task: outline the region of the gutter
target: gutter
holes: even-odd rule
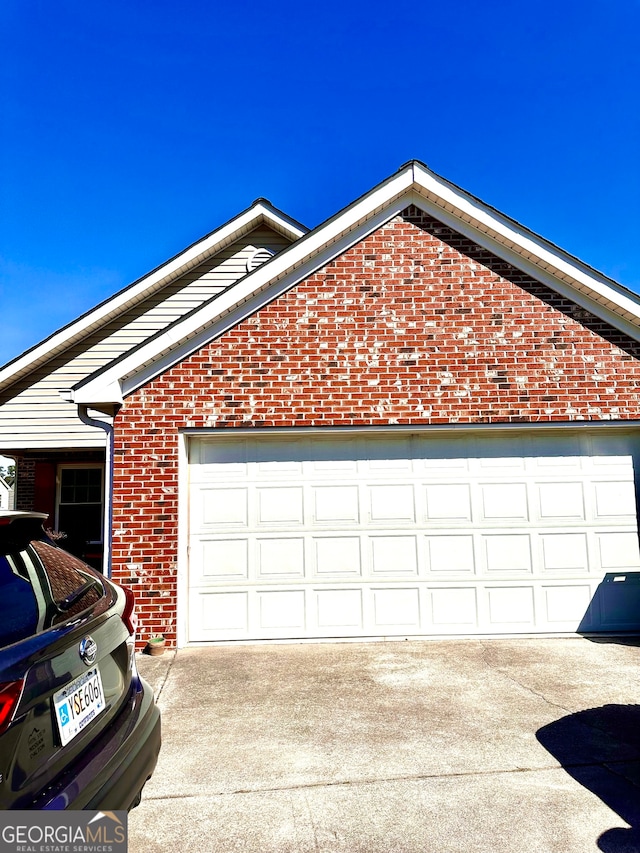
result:
[[[105,500],[105,511],[103,521],[103,570],[106,577],[110,578],[112,569],[112,546],[113,498],[113,456],[114,434],[113,424],[92,418],[88,414],[88,405],[78,404],[78,415],[81,421],[91,427],[102,429],[106,434],[105,465],[105,480],[104,484]]]

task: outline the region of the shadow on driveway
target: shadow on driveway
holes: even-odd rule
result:
[[[611,828],[598,837],[598,848],[605,853],[638,853],[640,849],[640,705],[611,704],[574,713],[539,729],[536,734],[538,740],[575,780],[593,793],[622,818],[631,828]]]

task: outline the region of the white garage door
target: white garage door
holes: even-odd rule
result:
[[[188,641],[245,639],[563,632],[581,630],[633,630],[640,627],[640,586],[629,572],[640,569],[631,437],[620,435],[482,434],[436,439],[425,433],[267,436],[259,433],[189,438],[189,482]]]

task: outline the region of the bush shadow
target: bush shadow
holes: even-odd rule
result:
[[[626,705],[613,704],[576,712],[537,730],[536,737],[543,747],[558,760],[566,772],[620,816],[631,828],[619,827],[608,830],[598,838],[598,848],[605,853],[640,853],[640,705]]]

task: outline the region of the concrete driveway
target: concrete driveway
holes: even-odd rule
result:
[[[155,688],[163,714],[163,747],[154,778],[146,786],[141,806],[129,814],[130,853],[183,852],[330,853],[426,853],[572,853],[640,851],[640,704],[640,649],[636,643],[591,641],[576,638],[285,645],[191,648],[157,658],[140,657],[140,670]]]

